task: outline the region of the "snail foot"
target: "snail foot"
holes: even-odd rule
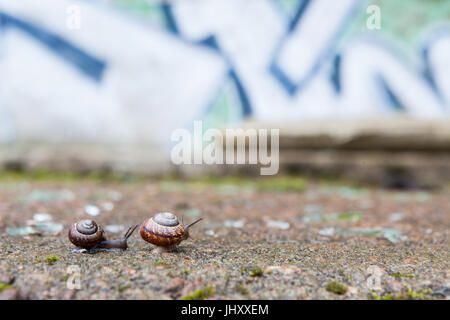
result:
[[[94,254],[100,252],[114,252],[123,251],[126,249],[116,248],[108,248],[94,247],[89,249],[78,247],[77,247],[73,249],[72,248],[71,253],[76,254]]]
[[[174,252],[179,252],[177,244],[172,246],[165,246],[167,247],[158,246],[151,251],[156,254],[160,254]]]
[[[178,245],[174,245],[166,247],[166,252],[179,252],[179,248]]]
[[[157,254],[161,254],[165,252],[165,248],[163,247],[158,247],[160,246],[156,247],[152,250],[152,253]]]
[[[116,252],[123,251],[126,249],[118,248],[106,248],[98,247],[94,247],[90,249],[89,248],[89,253],[92,254],[99,252]]]
[[[78,254],[89,253],[89,250],[85,249],[86,248],[77,247],[75,249],[74,247],[71,251],[71,253]]]
[[[173,245],[171,246],[167,246],[163,247],[161,246],[156,247],[153,251],[156,253],[160,254],[174,252],[179,252],[179,247],[177,245]]]

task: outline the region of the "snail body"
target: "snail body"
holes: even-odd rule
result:
[[[137,225],[129,228],[123,237],[119,239],[107,240],[103,229],[96,222],[92,220],[82,220],[75,223],[70,228],[68,236],[71,243],[78,247],[85,249],[98,249],[96,248],[105,249],[127,249],[127,241],[137,227]]]
[[[140,234],[143,239],[144,240],[157,246],[164,247],[170,247],[178,245],[181,241],[186,240],[189,236],[189,228],[201,220],[202,218],[196,220],[188,225],[184,226],[174,214],[167,212],[162,212],[144,221],[140,229]]]

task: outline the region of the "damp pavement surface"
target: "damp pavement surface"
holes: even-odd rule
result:
[[[449,190],[421,191],[397,191],[291,178],[267,180],[218,179],[194,181],[164,180],[127,183],[83,180],[67,181],[0,181],[0,299],[61,299],[450,299],[450,194]],[[77,220],[92,219],[104,227],[108,238],[119,238],[132,224],[140,224],[147,218],[161,211],[169,211],[184,217],[185,224],[201,216],[204,220],[191,229],[191,238],[181,243],[177,251],[165,252],[142,240],[137,229],[128,242],[129,250],[91,254],[75,253],[67,236],[70,225]]]

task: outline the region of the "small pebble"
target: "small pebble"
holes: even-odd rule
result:
[[[282,221],[278,220],[270,220],[267,222],[267,226],[271,228],[275,228],[283,230],[286,230],[290,228],[290,224],[287,222]]]
[[[124,230],[124,226],[123,225],[119,225],[111,224],[112,225],[107,225],[104,227],[105,231],[113,233],[119,233],[123,231]]]
[[[33,220],[36,222],[40,223],[44,222],[48,222],[52,220],[52,216],[50,214],[46,213],[37,213],[33,215]]]
[[[240,220],[226,220],[224,223],[225,227],[234,228],[242,228],[244,225],[245,224],[244,221]]]
[[[28,226],[27,227],[15,228],[8,228],[6,229],[6,233],[13,236],[18,235],[24,235],[35,234],[39,233],[32,227]]]
[[[334,233],[335,229],[333,228],[326,228],[324,229],[320,229],[318,233],[323,236],[332,236]]]
[[[391,243],[395,244],[399,242],[404,242],[409,240],[407,236],[405,235],[400,234],[402,233],[385,232],[383,235],[385,239],[389,240]]]
[[[92,216],[96,216],[100,214],[100,210],[97,206],[91,205],[86,205],[85,208],[85,212],[90,215]]]
[[[40,223],[36,224],[35,228],[40,231],[44,232],[45,233],[51,233],[56,234],[62,231],[64,227],[63,224],[59,223],[45,222],[47,223]]]
[[[86,249],[78,247],[74,248],[71,251],[71,253],[79,254],[82,253],[88,253],[90,252]]]

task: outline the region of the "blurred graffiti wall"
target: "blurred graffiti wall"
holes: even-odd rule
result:
[[[253,121],[329,119],[406,115],[420,119],[448,117],[450,109],[450,2],[417,0],[404,1],[320,0],[193,0],[168,1],[134,0],[88,1],[62,0],[1,0],[0,5],[0,142],[5,143],[19,141],[86,141],[98,143],[144,143],[166,144],[175,128],[192,126],[192,120],[201,119],[209,126],[240,123],[249,119]]]

